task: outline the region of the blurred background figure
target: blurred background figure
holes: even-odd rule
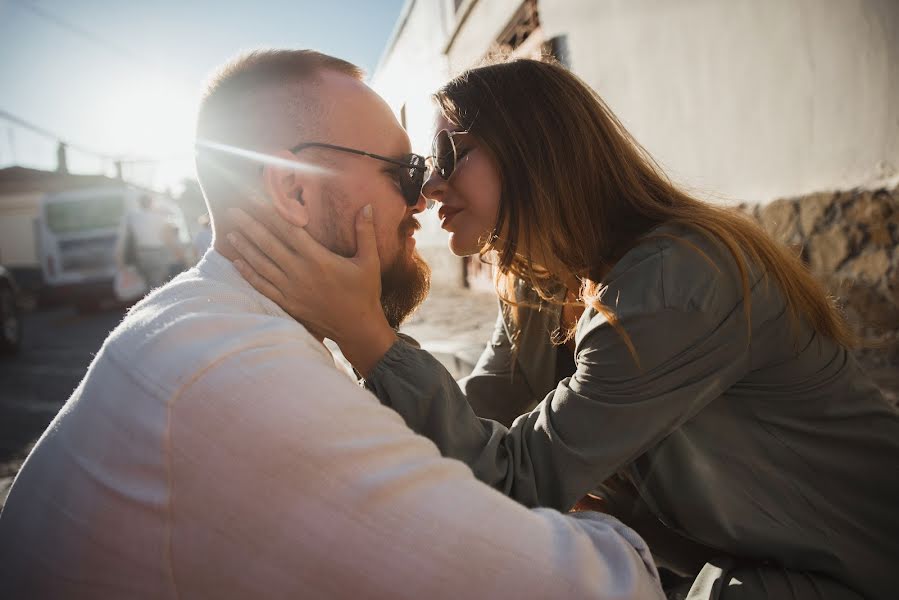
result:
[[[156,205],[150,195],[143,195],[135,208],[128,212],[122,222],[123,233],[119,238],[121,245],[119,252],[120,264],[135,266],[151,288],[160,286],[186,267],[187,263],[186,251],[178,244],[178,228],[169,215]]]

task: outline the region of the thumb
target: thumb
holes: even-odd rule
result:
[[[368,263],[374,263],[379,264],[379,258],[376,239],[371,205],[369,204],[361,209],[357,215],[356,220],[357,248],[357,252],[353,259],[357,264],[364,265]]]

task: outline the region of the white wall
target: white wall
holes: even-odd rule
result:
[[[371,86],[384,97],[399,118],[402,107],[405,106],[407,131],[414,151],[425,156],[429,155],[435,115],[435,109],[430,96],[449,79],[447,61],[442,51],[448,34],[448,18],[441,0],[410,0],[406,6],[400,20],[407,19],[394,45],[388,47],[370,81]],[[447,235],[440,229],[436,214],[426,213],[419,218],[423,228],[416,236],[419,246],[447,248]]]
[[[899,174],[899,1],[889,0],[539,0],[540,19],[546,36],[567,35],[572,69],[595,88],[634,135],[675,179],[699,191],[736,200],[768,201],[778,197],[863,185]]]
[[[522,0],[476,0],[472,2],[466,2],[461,6],[460,18],[468,4],[472,5],[470,12],[453,39],[444,40],[450,44],[447,50],[450,72],[454,75],[476,64],[483,59],[500,33],[505,29],[513,15],[522,4]]]

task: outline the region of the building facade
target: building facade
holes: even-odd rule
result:
[[[451,76],[474,65],[500,47],[525,56],[552,53],[598,91],[627,128],[674,180],[699,196],[717,201],[761,203],[824,191],[868,187],[899,176],[899,4],[893,0],[736,0],[725,2],[711,0],[408,0],[371,81],[374,88],[386,98],[407,128],[416,151],[427,153],[434,114],[429,95]],[[446,245],[435,218],[425,218],[420,245],[429,257],[438,255],[429,248]]]

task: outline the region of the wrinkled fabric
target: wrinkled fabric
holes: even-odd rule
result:
[[[517,325],[501,310],[495,333],[473,374],[458,385],[432,356],[401,341],[392,347],[367,380],[382,402],[400,413],[411,428],[433,439],[444,455],[464,460],[481,480],[528,506],[546,506],[566,510],[613,474],[621,471],[639,492],[639,503],[661,526],[699,549],[684,566],[690,575],[716,555],[768,561],[791,571],[819,573],[875,599],[893,596],[898,578],[893,562],[899,553],[899,417],[845,348],[818,334],[803,321],[792,322],[778,289],[750,266],[751,303],[749,324],[736,262],[720,245],[688,229],[665,227],[624,256],[605,280],[604,303],[613,309],[637,353],[637,362],[607,318],[588,307],[576,327],[576,374],[559,382],[551,381],[556,358],[548,334],[558,325],[558,309],[523,308]],[[660,564],[684,563],[675,544],[670,556],[656,555]]]
[[[252,289],[225,258],[211,250],[199,265],[138,304],[104,343],[80,385],[38,442],[16,478],[0,518],[0,594],[5,598],[483,598],[662,598],[656,567],[642,538],[613,517],[593,512],[569,516],[544,508],[528,510],[479,482],[464,464],[442,457],[431,442],[409,430],[398,416],[336,367],[326,348],[282,310]]]

